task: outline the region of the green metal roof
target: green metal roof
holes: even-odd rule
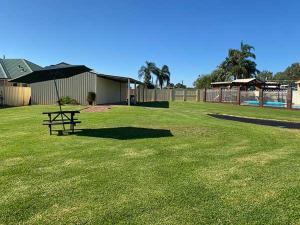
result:
[[[18,77],[23,76],[34,71],[42,69],[43,68],[27,60],[23,59],[0,59],[0,79],[13,79]]]

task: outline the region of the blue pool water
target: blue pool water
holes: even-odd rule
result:
[[[277,107],[286,107],[286,103],[282,102],[274,102],[266,101],[265,103],[264,101],[264,106]],[[259,105],[259,101],[252,100],[254,101],[244,101],[245,104],[258,106]]]

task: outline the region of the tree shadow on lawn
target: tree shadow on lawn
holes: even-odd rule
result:
[[[145,107],[154,108],[169,108],[169,102],[167,101],[154,101],[156,102],[151,102],[137,103],[136,107],[137,106]]]
[[[208,114],[209,116],[220,119],[234,121],[238,122],[249,123],[259,125],[271,126],[275,127],[293,129],[300,129],[300,123],[292,122],[281,121],[273,120],[258,119],[252,118],[240,117],[227,115],[217,114]]]
[[[161,129],[142,128],[134,127],[117,127],[115,128],[111,128],[89,129],[82,129],[77,132],[74,133],[74,135],[81,136],[94,137],[105,138],[109,138],[121,140],[137,139],[154,138],[171,137],[174,135],[169,131],[171,130]]]

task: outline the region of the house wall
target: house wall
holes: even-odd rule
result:
[[[100,77],[97,77],[97,83],[96,102],[97,104],[101,104],[118,103],[126,101],[127,97],[127,83],[124,83]]]
[[[88,92],[96,92],[96,78],[97,78],[96,74],[89,72],[81,74],[65,79],[61,79],[57,80],[57,84],[60,97],[68,96],[72,98],[77,100],[80,104],[84,105],[88,104],[86,100]],[[40,82],[31,84],[32,94],[31,99],[32,97],[32,104],[44,104],[46,105],[51,104],[55,104],[57,101],[57,99],[54,82],[51,79],[51,81]]]

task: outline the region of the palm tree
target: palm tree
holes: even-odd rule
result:
[[[139,79],[143,78],[144,82],[146,85],[150,85],[151,83],[151,81],[152,75],[157,68],[155,64],[156,63],[146,61],[145,64],[146,64],[145,66],[141,66],[141,67],[138,72]]]
[[[234,77],[234,79],[240,79],[253,77],[258,71],[256,68],[256,64],[253,60],[257,59],[254,53],[251,52],[255,48],[251,46],[242,42],[240,48],[241,49],[230,49],[228,53],[228,56],[222,64],[221,63],[221,68],[225,69],[226,71]]]
[[[160,87],[161,90],[165,82],[168,86],[170,81],[170,76],[171,74],[169,70],[169,67],[167,65],[163,65],[161,69],[160,68],[156,68],[154,72],[153,72],[156,76],[157,81]]]

